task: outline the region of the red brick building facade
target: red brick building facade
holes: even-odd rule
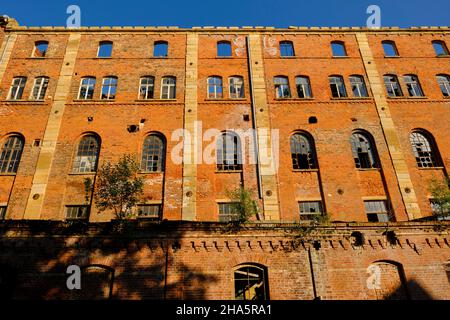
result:
[[[12,297],[56,297],[68,295],[64,282],[66,264],[101,265],[105,278],[99,295],[120,298],[215,298],[326,299],[432,298],[449,299],[448,263],[450,258],[448,222],[417,222],[433,215],[429,187],[432,179],[445,179],[450,162],[450,100],[449,27],[363,29],[359,28],[223,28],[129,27],[68,29],[55,27],[26,28],[9,19],[0,30],[0,135],[2,150],[0,169],[0,204],[3,227],[1,264],[17,276]],[[105,161],[116,161],[122,154],[134,154],[140,160],[145,186],[141,206],[170,226],[159,229],[152,223],[135,221],[136,234],[98,233],[114,217],[112,212],[99,213],[84,187],[85,177],[95,181],[97,166]],[[253,192],[261,213],[242,229],[223,231],[222,219],[230,201],[227,191],[242,185]],[[231,156],[237,156],[224,166],[201,156],[214,138],[226,132],[245,132]],[[80,214],[92,224],[84,235],[68,236],[61,229],[64,222]],[[300,228],[302,221],[322,212],[330,216],[332,224],[316,228]],[[237,293],[240,273],[257,277],[245,291]],[[366,281],[374,267],[383,284],[370,289]],[[40,237],[45,220],[57,236]],[[251,129],[256,129],[255,149],[250,147]],[[58,286],[39,282],[58,277]],[[247,160],[257,151],[258,163]],[[53,267],[45,267],[48,261],[54,261]]]

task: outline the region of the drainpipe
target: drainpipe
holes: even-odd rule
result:
[[[310,268],[312,284],[313,290],[314,300],[318,300],[321,298],[317,296],[316,282],[315,279],[314,270],[313,265],[311,252],[309,247],[308,249],[308,257]]]
[[[255,141],[254,145],[255,147],[256,169],[258,184],[258,190],[259,198],[262,199],[263,197],[262,184],[262,180],[260,170],[260,157],[258,139],[258,135],[256,121],[256,109],[254,101],[254,89],[252,75],[252,68],[251,53],[248,36],[246,36],[246,45],[248,62],[249,70],[249,82],[250,92],[251,104],[252,116],[251,114],[252,120],[252,127],[254,130],[254,137]]]

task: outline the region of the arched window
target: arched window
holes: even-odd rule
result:
[[[102,58],[107,58],[112,56],[112,54],[113,42],[109,41],[100,41],[99,44],[97,57]]]
[[[231,132],[226,132],[221,134],[217,141],[216,149],[217,161],[217,169],[220,171],[225,171],[242,170],[242,162],[241,143],[239,137],[235,133]]]
[[[239,266],[234,272],[234,276],[235,300],[269,300],[269,295],[267,273],[267,268],[263,266],[254,264],[244,264]]]
[[[293,169],[299,170],[316,169],[317,167],[315,152],[313,143],[312,139],[309,135],[302,133],[296,133],[291,136],[290,141],[291,154]]]
[[[218,76],[212,76],[207,79],[208,91],[208,98],[213,99],[223,98],[222,78]]]
[[[110,100],[111,100],[115,99],[117,90],[117,85],[118,81],[117,77],[111,76],[103,78],[101,94],[101,99]]]
[[[422,168],[437,167],[440,165],[440,159],[438,155],[438,151],[433,139],[430,134],[422,131],[413,131],[410,136],[410,140],[413,151],[418,167]]]
[[[152,99],[154,96],[154,77],[151,76],[141,77],[140,82],[139,95],[139,99]]]
[[[355,97],[368,97],[368,92],[366,87],[365,82],[363,77],[358,75],[353,75],[349,77],[349,78],[354,98]]]
[[[385,57],[395,57],[399,55],[398,52],[395,42],[387,40],[388,41],[382,41],[382,44],[384,52]]]
[[[345,43],[341,41],[332,41],[331,44],[332,51],[333,57],[343,57],[347,56],[346,48],[345,47]]]
[[[48,77],[36,77],[34,83],[33,89],[31,93],[30,98],[32,100],[44,100],[45,98],[46,91],[48,87],[49,79]]]
[[[294,47],[292,41],[282,41],[279,43],[280,47],[280,56],[283,57],[291,57],[295,56],[294,49]]]
[[[22,137],[18,135],[12,135],[7,138],[4,142],[1,152],[0,159],[0,173],[17,173],[18,168],[20,161],[24,145],[24,141]]]
[[[151,134],[146,137],[144,141],[141,162],[141,170],[145,172],[160,172],[164,171],[165,161],[165,141],[160,135],[156,134]]]
[[[374,300],[409,300],[410,296],[406,279],[403,267],[401,264],[393,261],[385,261],[376,261],[369,265],[367,268],[368,277],[366,281],[369,299]]]
[[[276,94],[276,98],[282,99],[283,98],[290,98],[291,96],[288,77],[283,76],[278,76],[274,78],[274,83]]]
[[[174,77],[163,77],[161,83],[161,99],[175,99],[176,97],[176,78]]]
[[[48,47],[49,42],[47,41],[36,41],[35,44],[32,54],[32,57],[35,58],[44,58],[46,55]]]
[[[399,97],[403,96],[403,95],[398,79],[396,75],[384,75],[383,77],[388,96],[391,97]]]
[[[424,96],[423,92],[421,87],[417,76],[415,75],[404,75],[403,78],[409,94],[409,96],[414,97],[420,97]]]
[[[444,41],[435,40],[437,41],[432,41],[432,44],[433,46],[437,56],[445,56],[449,55],[449,52],[447,47]]]
[[[450,77],[449,75],[441,74],[436,76],[438,84],[444,97],[449,97],[450,95]]]
[[[338,98],[347,97],[347,94],[343,77],[341,76],[330,76],[329,79],[330,88],[332,93],[332,97]]]
[[[305,76],[299,76],[295,78],[296,82],[296,86],[297,92],[299,98],[312,98],[312,92],[309,77]]]
[[[81,79],[80,84],[79,94],[78,95],[78,99],[84,100],[93,99],[94,94],[94,90],[96,81],[95,77],[85,77]]]
[[[22,99],[22,97],[25,86],[27,79],[26,77],[15,77],[12,82],[10,90],[8,95],[8,99],[13,100],[18,100]]]
[[[244,98],[245,94],[243,77],[239,76],[234,76],[229,78],[229,94],[231,99],[235,99]]]
[[[231,42],[227,41],[219,41],[217,44],[217,56],[220,57],[231,57],[232,55],[232,51]]]
[[[353,133],[351,137],[351,146],[356,168],[366,169],[371,168],[377,168],[378,164],[376,151],[372,141],[373,141],[372,137],[367,133],[358,131]]]
[[[167,57],[168,55],[168,42],[166,41],[155,41],[154,44],[153,56],[156,57]]]
[[[82,137],[78,145],[75,157],[73,162],[73,166],[72,171],[75,173],[84,173],[95,172],[97,169],[97,165],[100,147],[100,145],[98,137],[92,134],[90,134]]]

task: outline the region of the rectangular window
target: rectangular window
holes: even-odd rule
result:
[[[314,218],[323,214],[322,204],[321,201],[306,201],[302,202],[299,202],[300,218],[300,220],[305,221],[314,219]]]
[[[34,87],[30,98],[32,100],[44,100],[49,81],[49,79],[45,77],[39,77],[35,79]]]
[[[390,221],[389,216],[389,212],[387,202],[386,200],[376,200],[374,201],[364,201],[365,209],[368,219],[369,222],[388,222]]]
[[[368,94],[363,77],[359,76],[351,76],[350,78],[350,82],[354,98],[355,97],[368,97]]]
[[[335,76],[329,78],[331,93],[332,91],[332,97],[336,98],[340,98],[347,97],[347,95],[343,78],[341,77]]]
[[[176,79],[173,77],[165,77],[162,79],[161,92],[161,99],[175,99],[176,97]]]
[[[79,92],[78,99],[87,100],[93,99],[94,91],[96,80],[95,78],[89,78],[83,78],[81,79],[80,88]]]
[[[90,210],[90,206],[86,205],[69,205],[67,206],[66,207],[66,219],[69,220],[87,220],[89,215]]]
[[[5,219],[6,215],[6,211],[7,207],[5,206],[0,206],[0,220],[1,220]]]
[[[111,100],[115,99],[116,95],[117,87],[117,78],[111,77],[107,78],[104,78],[103,80],[101,96],[101,99]]]
[[[310,82],[308,77],[296,77],[296,83],[297,93],[299,98],[312,98],[311,87]]]
[[[98,53],[97,57],[102,58],[108,58],[112,56],[112,53],[113,43],[109,41],[103,41],[99,43]]]
[[[152,77],[143,77],[145,78],[141,78],[140,82],[139,99],[152,99],[154,96],[154,78]]]
[[[236,211],[236,207],[237,203],[229,202],[231,203],[219,203],[219,220],[220,222],[224,222],[237,221],[238,219],[238,215]]]
[[[244,82],[242,77],[231,77],[229,80],[230,99],[240,99],[244,98]]]
[[[160,218],[161,210],[161,204],[146,204],[144,205],[138,205],[138,217],[141,218],[149,218],[158,219]]]
[[[18,78],[14,78],[12,84],[8,98],[8,99],[13,100],[20,100],[22,97],[26,82],[27,78],[25,77],[16,77]]]

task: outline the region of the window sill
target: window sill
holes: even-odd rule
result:
[[[394,58],[392,59],[397,59],[402,57],[400,56],[386,56],[385,54],[384,58],[389,59]]]
[[[397,100],[426,100],[429,98],[425,96],[420,96],[412,97],[408,96],[394,97],[387,96],[388,99]]]
[[[423,171],[432,170],[444,170],[444,167],[440,166],[436,166],[438,167],[418,167],[419,170],[425,170]]]
[[[329,99],[339,101],[348,101],[365,100],[371,100],[374,98],[370,97],[332,97]]]
[[[332,56],[333,59],[348,59],[351,57],[347,56]]]
[[[241,101],[247,101],[247,99],[245,98],[206,98],[205,101],[208,102],[224,102]]]
[[[279,56],[280,59],[295,59],[299,57],[293,56]]]
[[[44,104],[48,103],[44,100],[15,100],[7,99],[6,100],[2,100],[0,101],[6,103],[19,104]]]
[[[308,172],[319,172],[319,169],[292,169],[292,172],[301,172],[299,173],[303,172],[307,173]]]
[[[157,99],[151,98],[153,99],[138,99],[134,100],[135,102],[144,103],[161,102],[175,102],[178,100],[176,99]]]
[[[94,176],[98,173],[96,172],[71,172],[69,173],[68,174],[68,175],[75,176],[80,176],[85,175]]]
[[[276,98],[273,100],[278,101],[312,101],[316,99],[314,98]]]
[[[0,176],[15,176],[18,174],[16,173],[10,173],[4,172],[6,173],[0,173]]]
[[[446,54],[448,55],[437,55],[436,58],[450,58],[450,55]]]
[[[151,174],[164,174],[164,171],[139,171],[138,174],[144,175]]]
[[[80,103],[93,103],[91,102],[98,103],[102,103],[106,102],[113,103],[117,101],[114,99],[74,99],[73,102]]]
[[[242,170],[215,170],[215,173],[226,173],[224,174],[229,173],[241,173],[244,171]]]
[[[234,57],[230,56],[216,56],[217,59],[231,59]]]
[[[371,171],[380,171],[380,168],[356,168],[358,172],[359,171],[366,172],[366,171],[370,172]]]

